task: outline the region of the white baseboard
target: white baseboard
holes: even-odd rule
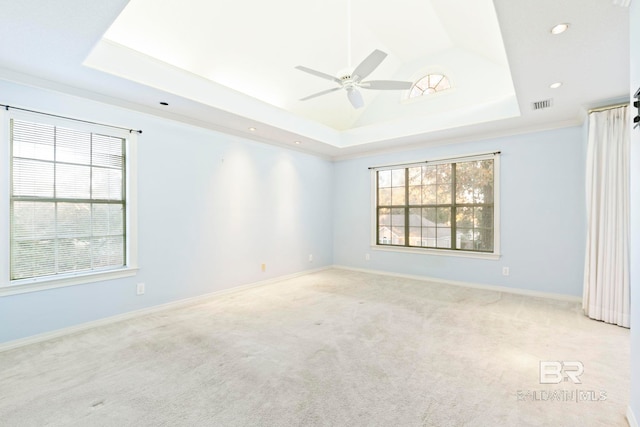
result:
[[[178,300],[167,303],[108,317],[48,332],[10,341],[4,343],[0,343],[0,352],[6,351],[32,344],[46,341],[97,327],[154,313],[161,311],[190,305],[194,305],[220,296],[234,293],[253,288],[268,285],[277,282],[333,268],[330,266],[324,267],[313,269],[276,277],[209,293],[193,297]]]
[[[630,427],[640,427],[636,418],[630,406],[628,406],[627,409],[626,417]]]
[[[550,293],[530,290],[513,288],[469,282],[457,281],[432,277],[417,275],[406,274],[390,272],[380,270],[357,268],[339,265],[333,265],[333,268],[348,270],[381,275],[431,282],[440,283],[471,288],[495,291],[537,297],[573,302],[582,302],[581,297],[570,295]]]

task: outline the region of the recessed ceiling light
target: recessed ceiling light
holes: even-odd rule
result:
[[[295,141],[293,142],[297,145],[300,145],[301,143],[301,141]]]
[[[556,35],[560,34],[564,32],[569,28],[569,24],[567,23],[560,23],[562,24],[558,24],[552,28],[551,29],[551,33],[555,35]]]
[[[561,82],[554,82],[556,83],[552,83],[549,87],[553,89],[555,89],[561,87],[563,83]]]
[[[166,102],[163,101],[159,103],[159,104],[163,106],[167,106],[170,105]]]
[[[252,132],[256,131],[256,128],[254,127],[249,127],[248,130]]]

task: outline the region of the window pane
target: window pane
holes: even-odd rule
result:
[[[420,208],[411,208],[409,214],[409,225],[413,227],[419,227],[422,225],[422,221],[421,210]]]
[[[493,194],[494,179],[493,172],[493,160],[485,160],[479,162],[479,175],[475,180],[475,184],[476,188],[474,194],[474,203],[494,203]]]
[[[423,166],[422,171],[422,184],[425,185],[435,185],[437,181],[437,167],[435,166]]]
[[[392,226],[392,244],[397,245],[404,245],[405,243],[405,227]]]
[[[54,161],[54,126],[25,122],[17,120],[11,120],[12,133],[13,151],[12,155],[15,157],[20,157],[45,160]]]
[[[124,235],[124,213],[122,205],[114,204],[94,204],[92,207],[92,236],[97,237],[119,235]]]
[[[124,252],[124,238],[121,236],[112,236],[110,237],[93,238],[91,242],[93,257],[93,268],[114,267],[120,267],[125,265]]]
[[[12,181],[12,196],[19,196],[48,197],[53,197],[54,193],[54,164],[49,162],[44,162],[36,160],[14,159],[13,158]]]
[[[475,228],[476,236],[475,235],[476,240],[475,243],[477,250],[481,251],[485,251],[492,252],[493,250],[493,241],[494,237],[492,229]]]
[[[124,141],[122,138],[93,134],[92,137],[92,164],[95,166],[104,166],[118,169],[122,169],[124,165],[124,158],[123,153]]]
[[[422,240],[421,235],[422,229],[419,227],[410,227],[409,230],[409,245],[412,246],[421,246],[421,242]]]
[[[401,208],[396,208],[391,210],[392,212],[392,225],[397,225],[404,226],[405,222],[405,209]]]
[[[474,213],[472,207],[460,207],[457,209],[456,226],[458,229],[463,228],[473,228],[474,224]]]
[[[437,223],[438,227],[444,227],[442,226],[450,227],[451,225],[451,208],[437,208],[436,211],[436,215],[435,220]]]
[[[381,206],[390,206],[391,204],[391,188],[380,188],[378,191],[378,205]]]
[[[93,168],[92,173],[92,199],[113,200],[122,200],[122,171],[118,170],[101,168]]]
[[[440,83],[444,76],[439,74],[434,74],[430,76],[429,87],[433,88],[435,89],[439,83]]]
[[[463,203],[467,204],[476,203],[493,203],[493,160],[485,160],[481,161],[465,162],[456,164],[456,191],[457,203]]]
[[[451,229],[446,227],[442,228],[438,227],[436,231],[437,233],[437,247],[440,248],[451,248]]]
[[[450,184],[451,182],[452,164],[441,164],[437,166],[436,176],[437,178],[437,184]]]
[[[379,208],[378,224],[381,225],[391,225],[391,222],[390,209],[386,208],[381,208],[380,210]]]
[[[62,239],[58,239],[58,272],[62,273],[67,272],[87,270],[91,268],[91,250],[90,246],[91,242],[89,238],[79,239],[81,238],[64,238]]]
[[[390,171],[392,172],[392,187],[404,187],[405,183],[405,169],[398,169]]]
[[[423,226],[435,226],[437,222],[437,218],[436,214],[437,212],[436,208],[423,208],[422,211],[423,220],[422,222]]]
[[[410,186],[409,189],[409,204],[412,205],[421,205],[422,187],[420,186]]]
[[[66,238],[73,237],[86,237],[91,235],[91,205],[88,203],[57,203],[57,236]]]
[[[412,186],[417,186],[421,185],[422,173],[422,167],[411,167],[413,168],[408,168],[409,170],[409,185]]]
[[[447,77],[443,76],[443,77],[437,85],[435,86],[435,90],[438,91],[445,90],[450,88],[450,83]]]
[[[391,185],[391,170],[387,170],[383,171],[379,171],[377,172],[378,176],[378,186],[379,188],[383,188],[390,187]]]
[[[435,185],[427,185],[422,187],[422,204],[425,205],[432,205],[436,204],[437,200],[437,192],[436,190],[437,186]]]
[[[437,185],[437,204],[450,204],[451,202],[451,185],[447,184],[445,185]]]
[[[422,246],[429,247],[436,247],[437,242],[436,235],[436,228],[434,227],[423,227],[422,232]]]
[[[465,204],[472,204],[474,201],[474,186],[473,175],[470,170],[472,166],[470,162],[456,164],[456,203]]]
[[[474,226],[477,227],[489,229],[493,228],[493,207],[483,207],[481,206],[474,209]]]
[[[58,127],[56,130],[56,161],[88,165],[90,164],[91,142],[91,133],[62,128]]]
[[[12,213],[12,239],[16,241],[40,239],[51,239],[55,238],[56,229],[55,224],[55,203],[49,202],[22,202],[18,201],[13,203]]]
[[[473,229],[458,228],[456,232],[457,248],[464,250],[474,250],[474,242],[473,244],[474,238]]]
[[[55,240],[51,239],[42,239],[44,240],[17,241],[12,242],[11,249],[11,279],[16,280],[26,278],[55,274],[55,268],[56,264],[55,259],[56,252],[55,247]]]
[[[396,206],[405,204],[405,188],[403,187],[399,187],[395,188],[396,187],[392,188],[392,205]]]
[[[391,231],[390,227],[384,226],[383,227],[379,227],[378,234],[379,234],[378,243],[378,244],[382,244],[387,245],[391,244]]]
[[[428,75],[416,82],[415,86],[419,88],[423,91],[429,87],[429,77]]]
[[[56,197],[61,198],[88,199],[90,196],[90,180],[91,168],[88,166],[84,166],[61,164],[56,164]]]

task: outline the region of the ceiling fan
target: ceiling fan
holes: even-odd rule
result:
[[[357,109],[364,106],[364,102],[358,88],[374,90],[406,90],[411,88],[413,83],[408,81],[378,80],[362,81],[368,76],[380,65],[387,55],[386,53],[379,50],[375,50],[366,58],[349,74],[343,76],[337,77],[302,66],[296,66],[295,68],[324,79],[332,81],[338,84],[339,86],[310,95],[299,100],[304,101],[336,91],[344,88],[347,92],[347,96],[353,107]]]

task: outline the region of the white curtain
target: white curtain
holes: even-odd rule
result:
[[[584,279],[583,308],[587,316],[602,321],[626,327],[630,324],[629,232],[629,125],[627,106],[589,114],[589,125],[586,174],[587,207],[587,242]]]

